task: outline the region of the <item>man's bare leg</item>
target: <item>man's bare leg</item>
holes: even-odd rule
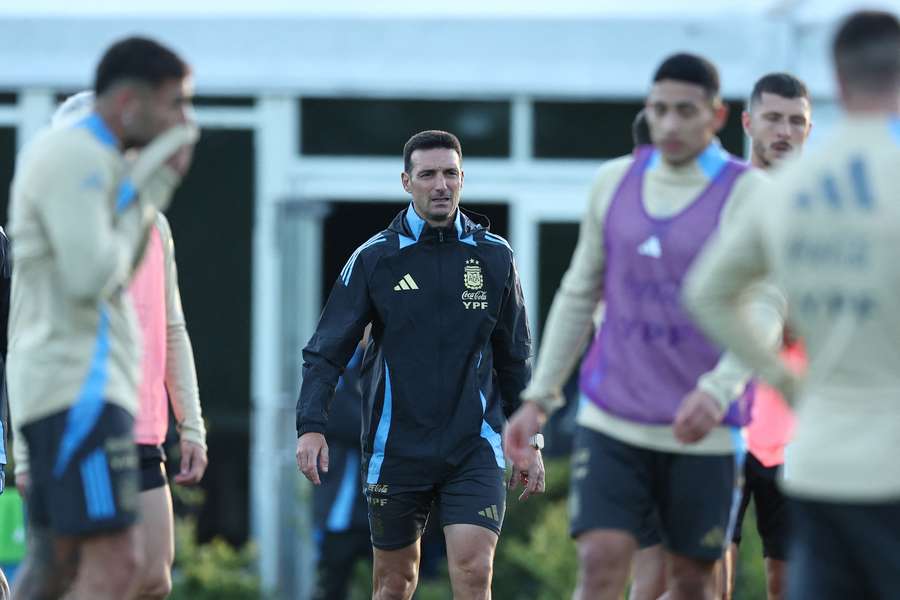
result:
[[[30,523],[28,529],[27,554],[18,575],[12,597],[16,600],[55,600],[62,597],[73,581],[78,570],[79,556],[77,543],[74,539],[56,540],[49,529]]]
[[[420,540],[416,542],[404,548],[396,550],[383,550],[373,547],[373,600],[410,600],[417,586],[420,556]]]
[[[768,600],[783,600],[786,595],[786,576],[787,574],[786,561],[770,558],[766,558],[765,562],[766,566],[766,573]]]
[[[668,552],[667,557],[667,576],[668,596],[669,600],[715,600],[715,561],[703,561],[675,554]]]
[[[637,543],[633,535],[624,531],[605,529],[603,530],[591,530],[579,535],[576,541],[579,559],[579,569],[578,582],[574,596],[575,600],[617,600],[622,596],[627,580],[632,559],[637,547]]]
[[[661,543],[638,550],[635,555],[632,566],[632,582],[630,591],[629,600],[658,600],[666,593],[665,564],[665,553]]]
[[[736,575],[739,556],[739,548],[736,544],[731,543],[728,548],[725,556],[723,560],[723,568],[724,572],[723,576],[724,584],[724,588],[722,596],[723,600],[732,600],[734,592],[736,580]]]
[[[164,486],[140,492],[141,521],[138,526],[143,548],[144,561],[137,578],[139,583],[137,600],[162,600],[170,595],[172,586],[171,569],[174,558],[174,540],[172,503],[169,485]]]
[[[447,525],[444,530],[451,583],[454,600],[490,600],[493,563],[498,536],[494,531],[477,525],[465,524]]]
[[[142,561],[141,548],[137,527],[130,527],[125,530],[109,534],[104,534],[80,539],[80,557],[77,576],[72,588],[71,600],[126,600],[132,598],[137,586],[137,576]]]

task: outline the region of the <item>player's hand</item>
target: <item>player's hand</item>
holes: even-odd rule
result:
[[[540,406],[531,401],[525,401],[508,421],[504,434],[504,447],[507,455],[519,471],[527,471],[533,461],[534,449],[529,442],[530,438],[538,432],[546,419],[546,414]]]
[[[187,440],[181,440],[180,444],[181,456],[180,472],[174,478],[175,483],[182,485],[195,485],[201,481],[205,473],[208,463],[207,453],[201,445]]]
[[[804,383],[804,375],[802,375],[790,372],[783,381],[779,382],[777,386],[783,397],[788,404],[794,406],[796,402]]]
[[[23,500],[27,497],[28,488],[30,487],[30,474],[27,470],[15,475],[16,487],[20,495]]]
[[[133,185],[140,191],[158,173],[163,165],[167,165],[181,175],[185,174],[190,165],[193,153],[193,148],[199,137],[199,129],[193,124],[188,123],[175,126],[162,133],[146,146],[140,150],[131,165],[129,177]],[[154,205],[158,210],[163,211],[167,208],[170,197],[151,198],[151,201],[160,203]]]
[[[524,487],[523,491],[517,500],[522,501],[527,500],[531,495],[545,492],[545,470],[541,452],[530,446],[532,456],[530,462],[530,466],[526,469],[522,470],[514,466],[512,475],[509,484],[509,489],[514,489],[520,484]]]
[[[182,177],[186,175],[189,170],[192,163],[193,156],[195,145],[191,143],[182,146],[170,157],[166,163]]]
[[[724,412],[715,398],[710,394],[699,389],[695,389],[685,397],[676,415],[673,427],[676,438],[682,443],[689,444],[698,442],[708,435],[710,431],[719,424],[724,416]]]
[[[324,436],[320,433],[312,432],[308,432],[298,437],[296,455],[298,467],[305,477],[315,485],[320,485],[321,481],[319,476],[318,467],[324,473],[328,473],[329,457],[328,446]]]

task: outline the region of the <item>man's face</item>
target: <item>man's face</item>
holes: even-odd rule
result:
[[[409,173],[403,172],[401,177],[404,190],[412,195],[412,200],[417,213],[434,226],[446,225],[454,214],[459,204],[464,175],[460,163],[460,158],[455,150],[446,148],[416,149],[411,155],[411,167]]]
[[[682,165],[694,159],[710,144],[718,131],[724,124],[728,109],[717,100],[709,98],[703,87],[695,84],[671,80],[662,80],[653,84],[646,103],[646,115],[653,142],[667,162],[673,165]]]
[[[809,100],[803,97],[787,98],[773,93],[763,92],[759,100],[751,104],[750,111],[743,114],[742,119],[745,131],[752,140],[752,149],[754,162],[757,166],[766,168],[782,161],[801,149],[811,131],[811,108]]]
[[[155,89],[139,84],[135,86],[134,92],[123,114],[125,127],[125,147],[146,145],[156,137],[173,126],[193,120],[193,114],[191,102],[192,94],[192,83],[189,77],[181,80],[167,80]]]

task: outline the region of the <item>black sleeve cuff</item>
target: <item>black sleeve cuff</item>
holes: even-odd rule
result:
[[[305,423],[298,423],[297,428],[297,434],[298,438],[304,434],[311,432],[319,433],[324,435],[327,427],[323,424],[310,422]]]

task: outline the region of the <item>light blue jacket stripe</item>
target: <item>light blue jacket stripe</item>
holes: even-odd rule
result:
[[[487,440],[493,450],[498,467],[505,468],[506,464],[502,446],[502,442],[500,434],[496,432],[483,417],[480,433],[481,437]],[[482,391],[479,391],[483,412],[483,415],[486,410],[486,399]]]
[[[107,310],[104,305],[100,311],[94,351],[89,367],[88,373],[75,404],[68,411],[66,425],[60,444],[59,451],[53,472],[57,478],[61,477],[81,443],[86,439],[101,415],[104,405],[104,395],[108,377],[110,344],[109,339],[109,323]]]
[[[373,448],[373,453],[369,461],[366,483],[371,484],[378,483],[381,467],[384,459],[385,449],[389,433],[391,423],[392,403],[392,395],[389,370],[385,362],[385,368],[384,399],[380,418],[375,437]]]
[[[105,145],[116,148],[118,147],[118,140],[113,132],[107,126],[98,113],[92,112],[91,114],[74,125],[74,127],[82,127],[88,129],[99,141]]]
[[[326,526],[328,531],[338,532],[345,531],[350,528],[354,500],[355,496],[360,493],[358,485],[359,469],[359,457],[354,451],[349,450],[340,486],[334,502],[329,513]]]
[[[491,242],[497,244],[502,245],[512,251],[512,249],[508,242],[503,238],[499,236],[486,232],[485,235],[485,241]]]
[[[385,242],[387,239],[380,235],[371,239],[362,245],[353,253],[341,272],[341,279],[345,286],[348,286],[356,260],[362,251],[371,246],[376,244]]]
[[[116,205],[116,211],[120,213],[127,209],[137,197],[137,191],[133,184],[129,179],[124,179],[120,185]]]

